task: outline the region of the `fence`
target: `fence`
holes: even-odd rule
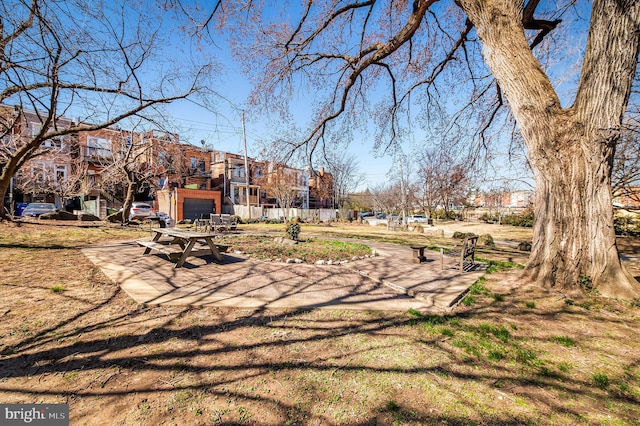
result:
[[[334,209],[310,209],[290,208],[288,211],[288,218],[298,217],[304,221],[310,222],[317,221],[325,222],[336,219],[338,212]],[[286,216],[284,209],[278,208],[264,208],[251,206],[251,219],[261,218],[276,219],[282,219]],[[240,205],[228,206],[224,205],[222,209],[223,213],[236,215],[244,219],[249,218],[247,206]]]

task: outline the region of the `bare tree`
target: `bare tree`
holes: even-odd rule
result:
[[[167,174],[169,167],[167,161],[160,158],[154,150],[155,147],[144,138],[144,132],[136,132],[132,130],[118,132],[119,137],[112,145],[112,155],[103,155],[100,165],[100,188],[112,194],[119,190],[123,192],[123,203],[121,219],[123,225],[129,221],[130,209],[137,193],[143,188],[153,186],[159,177]]]
[[[431,0],[344,1],[329,2],[308,0],[297,22],[259,25],[255,33],[251,24],[265,22],[272,14],[262,13],[257,2],[232,1],[226,9],[231,23],[235,12],[242,23],[236,35],[246,41],[237,45],[256,81],[255,102],[265,101],[273,107],[285,105],[301,76],[316,90],[317,108],[307,137],[290,145],[291,150],[304,146],[312,153],[331,131],[339,130],[338,120],[374,116],[381,130],[379,142],[384,146],[401,137],[406,128],[400,120],[418,101],[427,107],[422,111],[426,122],[431,116],[431,108],[448,109],[454,99],[451,94],[462,88],[471,100],[458,114],[452,128],[475,127],[478,142],[487,143],[487,129],[496,121],[498,113],[507,105],[524,139],[536,185],[534,237],[532,252],[524,274],[528,279],[565,293],[582,293],[579,283],[587,278],[604,295],[628,299],[640,297],[640,284],[622,267],[616,247],[611,194],[611,165],[636,68],[640,42],[640,2],[629,0],[593,0],[580,78],[571,106],[564,107],[552,82],[552,73],[545,70],[540,60],[548,52],[558,57],[565,52],[552,52],[554,45],[546,41],[565,30],[563,19],[581,5],[572,0],[553,3],[554,9],[540,0],[462,0],[451,2]],[[371,109],[365,99],[381,95],[374,83],[381,82],[388,96]],[[585,34],[585,24],[566,27],[573,38]],[[464,122],[474,112],[477,120]]]
[[[349,154],[343,151],[327,153],[324,159],[326,163],[325,169],[332,175],[333,181],[333,196],[335,204],[338,209],[342,209],[347,201],[350,194],[357,188],[358,184],[364,180],[364,176],[359,170],[359,166],[358,161],[355,155]]]
[[[403,205],[403,198],[401,195],[400,184],[397,182],[393,183],[384,183],[377,185],[370,189],[370,195],[372,203],[372,206],[375,211],[382,212],[389,214],[396,212],[402,211]]]
[[[71,152],[75,141],[73,136],[66,136],[47,141],[32,157],[28,167],[23,167],[16,175],[14,181],[14,189],[18,190],[25,194],[31,194],[32,198],[51,194],[57,197],[56,203],[63,208],[67,199],[80,194],[86,166],[80,159],[74,158]],[[5,144],[5,149],[9,148]]]
[[[462,205],[468,191],[470,170],[468,161],[458,161],[448,152],[440,147],[426,150],[418,159],[418,175],[420,179],[419,183],[416,187],[416,199],[418,203],[430,218],[438,206],[443,206],[446,216],[448,216],[451,205]]]
[[[281,163],[271,161],[268,165],[262,177],[256,179],[256,183],[260,185],[261,189],[267,193],[267,197],[271,197],[275,199],[279,208],[283,209],[284,219],[288,220],[290,210],[294,203],[299,197],[299,191],[301,183],[299,180],[299,170],[291,168]]]
[[[163,38],[166,32],[162,6],[152,2],[144,5],[126,0],[99,3],[82,0],[61,1],[53,0],[15,0],[0,4],[0,51],[3,59],[0,68],[0,103],[15,105],[16,115],[4,114],[0,124],[0,136],[15,135],[15,129],[29,125],[20,120],[26,110],[37,116],[36,131],[23,133],[13,138],[14,149],[0,158],[0,198],[4,198],[12,178],[25,163],[36,154],[43,142],[83,130],[93,130],[108,127],[129,116],[146,116],[153,118],[157,107],[178,99],[182,99],[202,90],[201,81],[209,70],[209,65],[191,66],[186,59],[178,64],[171,64],[163,57],[161,49],[173,44]],[[77,124],[62,128],[57,124],[65,114],[83,115]],[[163,59],[165,63],[155,78],[150,78],[148,72],[157,58]],[[179,37],[179,31],[173,31],[171,37]]]

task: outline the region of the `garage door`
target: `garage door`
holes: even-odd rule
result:
[[[214,200],[198,199],[192,199],[186,198],[183,205],[184,219],[191,219],[191,220],[199,218],[203,215],[207,216],[211,213],[215,213],[215,205]]]

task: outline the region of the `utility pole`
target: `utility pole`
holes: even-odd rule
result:
[[[246,201],[248,213],[248,219],[251,219],[250,194],[250,190],[249,186],[250,182],[249,174],[248,159],[247,146],[245,128],[244,113],[244,109],[242,112],[242,131],[244,146],[244,160],[245,170],[246,192]]]

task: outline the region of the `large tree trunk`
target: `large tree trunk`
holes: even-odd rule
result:
[[[548,287],[555,287],[568,294],[574,294],[594,285],[604,295],[621,298],[640,298],[640,287],[633,277],[622,267],[617,251],[613,221],[612,199],[610,189],[610,165],[608,152],[584,152],[587,146],[606,146],[606,143],[595,143],[594,138],[584,135],[580,124],[556,125],[557,134],[553,146],[562,148],[549,154],[545,152],[532,156],[532,165],[534,169],[536,186],[534,238],[531,256],[525,271],[526,276]]]
[[[640,7],[636,1],[595,0],[581,79],[575,103],[571,108],[563,108],[548,78],[531,52],[522,27],[523,1],[503,0],[460,0],[461,5],[475,26],[483,45],[483,54],[507,99],[525,140],[536,183],[536,199],[533,249],[524,274],[546,286],[570,293],[581,292],[581,284],[589,284],[607,296],[628,299],[640,297],[640,285],[623,267],[619,259],[615,239],[610,181],[612,161],[637,62],[640,39],[636,26],[640,16]]]

